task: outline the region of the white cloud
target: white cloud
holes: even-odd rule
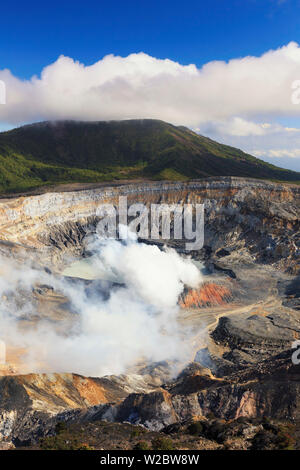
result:
[[[252,151],[253,155],[260,157],[282,158],[284,157],[291,158],[300,158],[300,148],[296,148],[298,149],[279,149],[261,150],[257,150],[257,149]]]
[[[132,54],[124,58],[119,56],[109,55],[90,66],[86,66],[68,57],[62,56],[56,61],[43,69],[40,77],[35,76],[28,80],[22,80],[15,76],[8,70],[0,70],[0,80],[5,81],[7,93],[7,105],[0,105],[0,127],[8,124],[12,126],[34,121],[57,119],[100,120],[140,118],[154,118],[199,129],[201,133],[228,143],[239,142],[242,149],[259,148],[265,150],[278,147],[271,141],[282,136],[284,141],[291,137],[293,142],[288,145],[281,143],[280,148],[300,148],[300,133],[296,126],[284,127],[274,123],[277,119],[286,118],[295,119],[300,116],[300,105],[292,104],[293,83],[300,79],[300,47],[296,42],[292,42],[276,50],[271,50],[259,57],[249,56],[228,61],[211,61],[199,69],[194,65],[185,66],[168,59],[161,60],[142,53]]]
[[[118,119],[148,117],[164,119],[171,122],[195,127],[204,122],[227,119],[237,115],[242,119],[250,119],[258,115],[274,115],[279,114],[300,115],[300,106],[293,105],[291,99],[292,91],[291,86],[294,81],[300,78],[300,47],[296,42],[292,42],[282,48],[269,51],[260,57],[246,57],[225,62],[219,61],[210,62],[199,69],[194,65],[184,66],[167,59],[160,60],[143,53],[132,54],[125,58],[110,55],[90,66],[86,66],[70,58],[62,56],[55,62],[44,68],[39,79],[36,75],[31,80],[23,81],[12,75],[9,70],[1,70],[0,79],[6,83],[7,95],[7,105],[0,106],[0,119],[14,124],[31,120],[68,118],[79,119]]]
[[[202,126],[193,130],[199,133],[203,132],[236,137],[263,136],[270,136],[273,138],[279,134],[281,139],[285,136],[290,138],[299,137],[300,129],[293,127],[286,127],[278,123],[260,122],[249,121],[238,117],[234,117],[223,121],[214,121],[202,124]]]
[[[218,121],[206,123],[200,128],[196,128],[195,131],[207,133],[215,133],[243,137],[251,135],[265,135],[266,131],[271,125],[266,123],[261,124],[249,121],[239,117],[234,117],[224,121]]]
[[[283,139],[281,142],[278,138],[273,140],[275,141],[266,142],[265,148],[261,147],[253,148],[249,147],[248,149],[249,153],[277,166],[279,166],[292,169],[300,172],[300,144],[299,139],[297,143],[299,147],[293,147],[293,142],[290,142]],[[278,147],[272,147],[273,143],[278,144]],[[284,147],[285,143],[288,146]]]
[[[300,171],[300,128],[292,127],[287,127],[277,123],[247,121],[239,118],[233,118],[221,123],[217,121],[203,124],[197,131],[204,135],[208,135],[213,139],[226,144],[242,149],[248,153],[256,156],[273,164],[298,171]]]

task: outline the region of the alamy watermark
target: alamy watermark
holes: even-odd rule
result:
[[[1,79],[0,81],[0,105],[2,104],[6,104],[6,88],[5,81],[4,83]]]
[[[300,363],[300,340],[295,340],[292,344],[292,349],[296,349],[295,350],[292,354],[291,360],[292,358],[292,363],[295,365],[299,365]]]
[[[113,238],[126,239],[128,235],[128,231],[134,233],[138,238],[156,240],[186,240],[185,249],[188,251],[202,249],[204,242],[204,205],[188,203],[183,205],[179,204],[151,204],[149,208],[145,205],[141,203],[135,203],[128,206],[127,196],[120,196],[118,205],[108,204],[101,204],[97,209],[96,214],[100,219],[97,228],[97,232],[100,238]],[[128,227],[128,230],[121,230],[120,227]]]

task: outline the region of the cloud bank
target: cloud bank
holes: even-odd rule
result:
[[[300,47],[296,42],[292,42],[276,50],[271,50],[259,57],[250,56],[231,60],[228,62],[212,61],[199,68],[194,65],[182,65],[168,59],[160,60],[144,53],[132,54],[127,57],[109,55],[90,66],[86,66],[68,57],[62,56],[56,61],[43,69],[40,77],[35,76],[28,80],[21,80],[8,70],[0,70],[0,80],[5,81],[7,104],[0,106],[0,121],[5,125],[17,125],[22,123],[43,120],[72,119],[81,120],[102,120],[144,118],[153,118],[160,119],[179,125],[185,125],[222,140],[240,138],[243,147],[250,151],[249,138],[258,137],[270,142],[271,138],[268,126],[287,118],[297,121],[300,116],[300,104],[293,104],[292,95],[297,98],[298,91],[292,88],[293,83],[300,79]],[[290,133],[283,127],[273,128],[272,137],[281,136],[281,150],[288,150]],[[298,145],[293,144],[293,149],[300,148],[299,135],[296,135]],[[266,142],[261,149],[262,153],[266,150]]]

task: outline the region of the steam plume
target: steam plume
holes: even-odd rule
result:
[[[110,278],[115,277],[119,284],[110,285],[109,291],[104,281],[93,282],[88,288],[84,282],[75,282],[61,276],[56,276],[29,266],[19,266],[12,260],[0,259],[0,324],[2,340],[11,345],[26,349],[26,363],[30,371],[71,372],[96,376],[124,373],[139,361],[153,362],[165,360],[175,361],[188,356],[189,348],[178,325],[177,317],[179,309],[177,301],[185,285],[195,288],[201,281],[200,273],[190,260],[181,258],[174,250],[160,250],[157,246],[138,243],[134,237],[130,236],[126,243],[113,240],[100,241],[96,238],[88,248],[94,250],[93,264],[103,272],[107,272]],[[32,295],[32,287],[42,284],[49,285],[69,299],[70,303],[68,308],[72,313],[72,322],[62,329],[58,329],[58,323],[49,318],[34,320],[40,313]]]

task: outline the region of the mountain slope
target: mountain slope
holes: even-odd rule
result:
[[[0,192],[22,191],[47,184],[74,182],[87,182],[110,181],[116,179],[161,179],[180,180],[213,176],[237,176],[252,177],[286,181],[300,181],[300,173],[282,169],[264,162],[235,148],[220,144],[197,134],[184,127],[179,127],[157,120],[130,120],[126,121],[94,122],[77,122],[73,121],[47,122],[25,126],[0,134]]]

